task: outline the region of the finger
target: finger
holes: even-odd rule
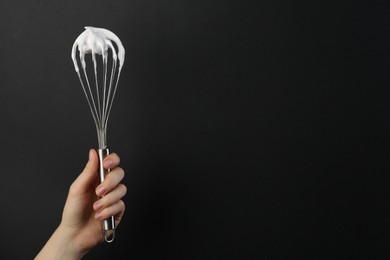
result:
[[[122,168],[118,167],[115,168],[107,174],[103,182],[97,187],[95,191],[97,196],[103,196],[112,190],[121,182],[124,177],[124,171]]]
[[[70,193],[75,194],[82,194],[89,191],[90,187],[95,184],[97,179],[98,163],[98,156],[95,150],[94,149],[90,149],[89,154],[89,159],[83,171],[82,172],[76,179],[72,184],[70,188]]]
[[[115,221],[115,225],[118,226],[121,221],[122,218],[124,214],[126,209],[125,206],[124,206],[122,210],[117,214],[114,216]]]
[[[97,212],[95,215],[95,219],[99,220],[103,220],[116,215],[122,216],[125,209],[125,205],[123,201],[121,200],[119,200],[119,201],[109,207],[106,208],[101,211]]]
[[[100,211],[114,204],[125,196],[127,192],[127,189],[125,185],[121,184],[119,184],[116,188],[106,195],[94,203],[93,207],[95,211]]]
[[[105,169],[110,169],[114,168],[119,165],[120,161],[120,157],[115,153],[111,153],[104,159],[103,164]]]

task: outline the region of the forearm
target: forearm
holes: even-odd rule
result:
[[[74,240],[69,236],[68,236],[66,232],[59,227],[53,234],[39,253],[35,258],[35,260],[45,260],[49,259],[66,260],[78,260],[82,258],[87,252],[83,252],[82,250],[78,249],[77,245],[75,245]]]

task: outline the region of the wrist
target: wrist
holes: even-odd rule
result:
[[[60,225],[55,231],[36,258],[34,260],[47,259],[56,259],[60,260],[64,259],[71,260],[78,260],[82,258],[87,252],[78,246],[74,239],[73,235]]]
[[[60,224],[56,231],[62,242],[62,243],[66,244],[67,249],[66,250],[69,255],[75,257],[71,259],[80,259],[90,250],[85,248],[79,240],[77,235],[77,231],[76,233],[72,230]]]

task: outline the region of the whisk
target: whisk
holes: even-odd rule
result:
[[[106,29],[87,26],[84,32],[79,35],[72,47],[71,56],[84,93],[86,97],[96,128],[98,143],[99,169],[100,183],[104,180],[109,171],[104,169],[103,164],[104,158],[109,154],[109,150],[107,146],[107,125],[113,102],[116,93],[120,75],[124,63],[125,55],[125,50],[119,38],[113,33]],[[103,236],[106,242],[112,242],[115,237],[115,221],[113,215],[111,217],[103,221]],[[85,59],[85,54],[91,54],[92,58],[93,68],[89,68]],[[79,52],[79,61],[76,57],[77,49]],[[102,59],[97,59],[96,55],[102,56]],[[82,70],[80,73],[79,62],[81,65]]]

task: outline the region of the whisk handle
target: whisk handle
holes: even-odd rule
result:
[[[103,236],[105,240],[105,241],[109,243],[113,241],[115,237],[115,221],[113,216],[112,216],[103,221]],[[99,174],[100,182],[103,182],[106,176],[109,172],[110,170],[105,169],[103,166],[103,161],[109,154],[109,150],[110,149],[107,148],[103,149],[98,149],[99,165]]]

